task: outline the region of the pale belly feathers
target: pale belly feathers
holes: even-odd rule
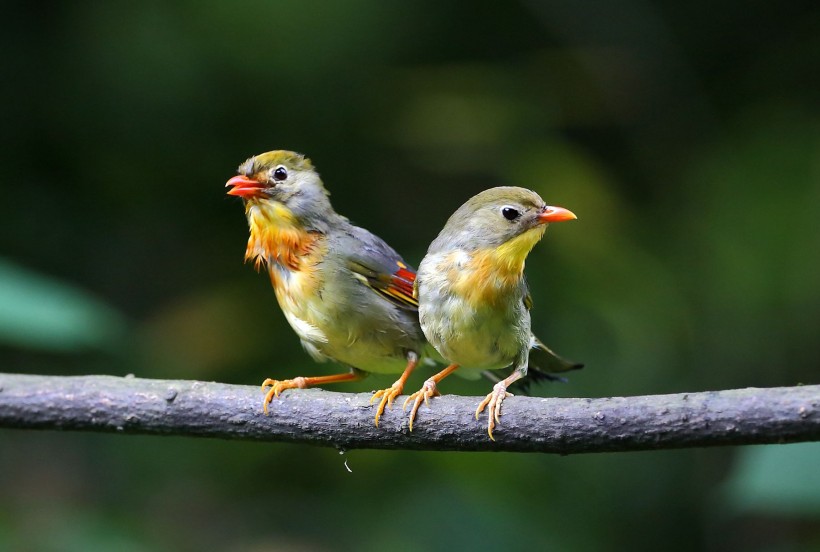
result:
[[[461,365],[460,369],[475,370],[500,369],[515,364],[526,364],[530,335],[530,315],[523,303],[523,297],[512,297],[500,304],[488,306],[475,306],[453,291],[448,280],[446,271],[437,266],[441,259],[434,257],[425,260],[419,268],[417,281],[420,303],[419,313],[421,326],[429,342],[449,361]]]
[[[329,359],[369,372],[378,373],[401,373],[407,365],[407,351],[415,349],[421,336],[407,323],[402,321],[403,313],[397,312],[398,308],[363,286],[351,276],[348,289],[331,289],[319,283],[321,279],[316,271],[295,272],[274,264],[269,268],[278,272],[278,283],[274,287],[278,301],[287,320],[300,339],[305,350],[317,361],[323,362]],[[373,295],[364,299],[357,300],[363,293]]]

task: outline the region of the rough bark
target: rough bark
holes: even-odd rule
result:
[[[258,387],[193,381],[143,379],[131,377],[93,376],[64,377],[0,374],[0,427],[215,437],[220,438],[304,443],[348,449],[363,448],[480,451],[526,451],[565,454],[810,441],[820,440],[820,385],[761,389],[757,388],[664,395],[600,398],[553,398],[511,397],[504,402],[500,424],[494,432],[495,442],[488,439],[486,414],[476,421],[473,414],[479,398],[450,395],[439,397],[420,409],[413,432],[408,431],[406,413],[400,408],[403,398],[383,415],[378,429],[373,424],[375,409],[368,393],[350,394],[314,389],[286,391],[271,404],[269,416],[262,414],[262,394]]]

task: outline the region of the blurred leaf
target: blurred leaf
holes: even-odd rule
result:
[[[0,342],[13,345],[46,350],[70,352],[91,348],[109,348],[118,343],[124,332],[126,324],[122,316],[109,306],[80,289],[55,279],[44,276],[0,258]]]
[[[820,442],[788,445],[777,445],[748,448],[742,450],[734,470],[724,489],[727,501],[734,512],[739,514],[754,513],[793,515],[820,516],[820,479],[817,474],[820,463]]]

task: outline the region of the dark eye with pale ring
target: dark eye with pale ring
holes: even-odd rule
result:
[[[503,207],[501,211],[503,217],[509,221],[513,221],[520,217],[520,213],[517,209],[510,207]]]
[[[273,175],[273,179],[278,182],[283,181],[287,179],[288,175],[287,169],[283,166],[279,166],[274,170]]]

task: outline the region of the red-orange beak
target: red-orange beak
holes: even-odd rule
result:
[[[577,219],[577,216],[572,212],[564,208],[555,206],[546,206],[541,214],[539,214],[538,219],[541,223],[548,223],[565,221]]]
[[[261,197],[264,184],[256,180],[254,180],[243,175],[238,175],[228,180],[225,187],[231,187],[227,194],[241,197],[247,199],[255,197]]]

